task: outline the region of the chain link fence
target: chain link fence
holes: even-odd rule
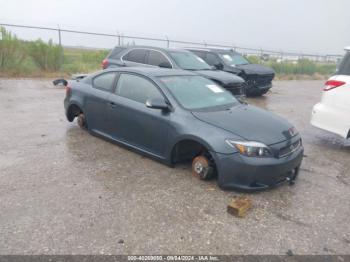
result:
[[[195,42],[171,39],[165,36],[164,38],[156,38],[127,35],[120,33],[113,34],[73,30],[61,28],[46,27],[1,23],[0,26],[11,28],[15,28],[45,31],[55,33],[50,36],[55,36],[53,40],[61,46],[75,48],[111,49],[116,45],[153,45],[161,47],[171,47],[175,48],[188,47],[208,47],[228,49],[232,49],[245,55],[250,56],[254,56],[263,61],[266,61],[272,58],[281,61],[297,61],[301,59],[306,59],[317,62],[328,63],[337,63],[342,56],[335,54],[315,54],[299,52],[299,53],[280,50],[268,50],[260,48],[251,48],[239,46],[207,42]],[[40,38],[46,34],[36,33],[31,33],[37,37],[35,38]],[[92,35],[95,39],[91,39]]]
[[[166,36],[163,38],[158,38],[128,35],[119,32],[113,33],[104,33],[74,30],[57,27],[46,27],[14,24],[0,23],[0,26],[12,31],[21,36],[27,35],[27,40],[41,39],[46,40],[52,39],[52,41],[62,47],[61,60],[66,62],[72,60],[77,59],[78,55],[71,50],[81,50],[80,57],[85,56],[85,62],[93,62],[87,60],[100,59],[95,62],[100,63],[108,50],[112,49],[115,45],[147,45],[172,48],[194,47],[231,49],[249,57],[255,63],[266,64],[274,68],[277,72],[295,74],[304,73],[300,69],[304,62],[311,63],[327,67],[327,73],[334,69],[336,64],[341,59],[342,55],[332,54],[322,54],[298,52],[293,52],[282,50],[273,50],[258,48],[252,48],[240,46],[208,42],[195,42],[175,39],[171,39]],[[81,62],[81,66],[75,68],[71,65],[65,65],[67,72],[86,71],[93,69],[85,68]],[[92,50],[102,50],[102,52],[94,54],[88,58],[87,52]],[[317,68],[311,72],[317,72]],[[290,67],[296,68],[287,68],[287,64]]]

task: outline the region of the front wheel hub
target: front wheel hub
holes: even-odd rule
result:
[[[206,180],[212,177],[213,172],[213,168],[210,165],[210,161],[204,156],[198,156],[194,158],[192,162],[192,174],[202,180]]]

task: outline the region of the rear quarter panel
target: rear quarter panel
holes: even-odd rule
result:
[[[334,80],[341,81],[345,82],[346,84],[333,89],[328,91],[323,91],[322,98],[322,103],[342,110],[346,110],[349,114],[349,119],[350,117],[350,76],[344,75],[338,75],[330,78],[330,80]]]
[[[85,108],[85,97],[90,94],[91,85],[87,83],[75,81],[71,83],[71,94],[68,101],[68,106],[72,105],[73,104],[79,106],[84,112]]]

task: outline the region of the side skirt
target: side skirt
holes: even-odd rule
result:
[[[96,135],[97,136],[124,147],[130,149],[135,152],[139,153],[145,156],[150,157],[167,165],[170,166],[168,159],[163,156],[159,155],[142,148],[136,146],[122,140],[117,139],[103,132],[93,129],[89,129],[89,131],[92,135]]]

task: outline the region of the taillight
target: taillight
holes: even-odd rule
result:
[[[69,96],[71,92],[71,88],[70,84],[68,84],[65,86],[66,96]]]
[[[345,84],[346,83],[342,81],[332,80],[328,80],[325,84],[325,88],[324,86],[323,91],[328,91],[337,87],[341,86]]]
[[[109,63],[107,59],[104,59],[102,62],[102,68],[105,69],[107,68]]]

